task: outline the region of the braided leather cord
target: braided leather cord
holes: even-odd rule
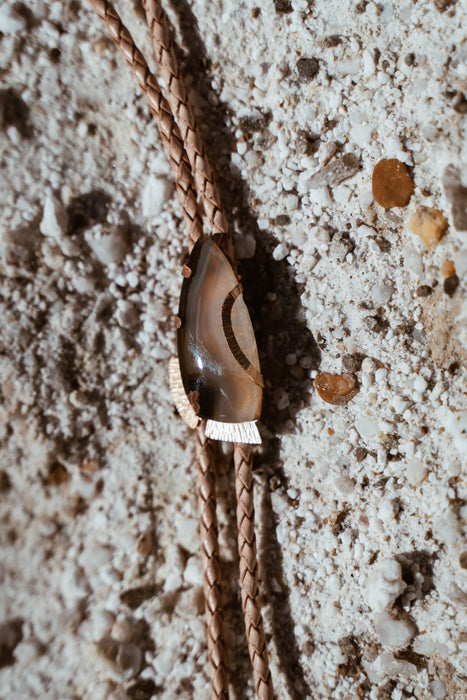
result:
[[[218,531],[216,513],[215,480],[215,464],[213,452],[208,439],[205,435],[205,420],[196,431],[196,440],[198,463],[198,492],[200,515],[200,532],[202,544],[202,552],[204,568],[204,590],[211,682],[211,699],[228,700],[228,680],[226,662],[226,655],[223,632],[223,617],[221,599],[221,578],[219,562]]]
[[[122,52],[155,116],[175,175],[177,190],[184,216],[190,250],[202,234],[202,220],[199,212],[191,167],[214,234],[220,238],[219,243],[234,265],[234,253],[226,219],[213,178],[179,72],[166,16],[157,0],[143,0],[158,59],[169,90],[169,105],[162,95],[158,84],[118,14],[108,0],[88,0],[107,28],[114,42]],[[236,444],[234,454],[236,477],[238,540],[242,603],[257,696],[261,700],[272,700],[274,697],[259,601],[258,579],[255,541],[251,446]],[[198,464],[198,487],[200,511],[200,528],[205,576],[204,586],[211,679],[211,699],[228,700],[228,682],[223,629],[216,510],[214,464],[213,452],[205,435],[204,421],[196,431]],[[178,126],[171,109],[177,114]]]
[[[175,53],[168,20],[159,0],[143,0],[142,4],[145,10],[148,24],[152,35],[156,58],[159,64],[162,76],[167,88],[168,100],[177,123],[185,146],[187,156],[192,168],[195,184],[200,195],[208,218],[212,234],[218,238],[217,242],[234,265],[234,257],[233,248],[227,221],[211,168],[206,155],[204,145],[198,129],[194,115],[188,99],[187,93]]]
[[[253,481],[252,466],[252,450],[251,445],[235,444],[234,454],[237,507],[238,544],[240,566],[241,595],[250,657],[252,664],[256,693],[259,700],[272,700],[274,695],[262,618],[260,608],[258,574],[258,569],[254,523]]]
[[[191,167],[186,154],[183,140],[169,105],[163,96],[157,81],[150,71],[145,59],[135,44],[130,34],[122,22],[117,12],[108,0],[89,0],[90,4],[106,27],[112,39],[123,54],[149,104],[152,113],[156,117],[161,135],[168,154],[175,177],[177,192],[183,212],[190,250],[203,232],[202,219],[199,212],[196,191],[193,182]]]

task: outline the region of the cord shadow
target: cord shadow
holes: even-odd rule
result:
[[[262,371],[265,381],[264,407],[261,424],[266,428],[261,463],[266,476],[266,485],[260,513],[265,534],[265,546],[258,553],[265,580],[263,599],[271,605],[273,620],[273,631],[280,667],[292,700],[301,700],[312,693],[300,662],[300,648],[294,634],[294,626],[284,574],[281,549],[276,537],[277,521],[272,506],[270,482],[286,490],[287,483],[280,458],[280,441],[277,436],[294,431],[296,413],[309,402],[309,384],[307,372],[320,366],[320,350],[307,325],[299,318],[301,289],[294,279],[294,269],[284,261],[277,262],[271,256],[277,241],[271,231],[259,230],[256,219],[248,203],[248,193],[240,175],[231,169],[231,154],[234,149],[234,139],[228,125],[229,111],[212,90],[209,77],[210,62],[198,30],[196,18],[185,0],[170,0],[171,9],[176,16],[184,50],[177,49],[177,56],[184,74],[190,76],[197,99],[198,120],[210,162],[215,168],[216,178],[231,230],[244,234],[252,234],[256,241],[256,251],[253,258],[240,261],[238,268],[244,284],[246,301],[250,311],[257,339]],[[243,700],[245,696],[240,673],[249,673],[241,659],[236,659],[230,670],[236,698]],[[285,357],[293,353],[306,359],[306,370],[296,364],[291,368],[285,364]],[[248,129],[267,129],[268,115],[262,119],[252,118],[248,123]],[[237,616],[233,621],[229,601],[225,623],[238,622]],[[235,509],[228,525],[235,533]],[[281,582],[281,592],[272,587],[272,580]],[[236,652],[248,656],[246,644]],[[232,514],[230,502],[227,511]]]

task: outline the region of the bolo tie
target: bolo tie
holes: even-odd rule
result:
[[[252,461],[252,445],[262,442],[256,424],[261,412],[263,383],[254,333],[237,274],[233,245],[224,211],[178,64],[170,24],[159,0],[142,0],[160,74],[167,90],[164,97],[158,82],[111,3],[106,0],[88,0],[123,54],[155,116],[173,171],[187,235],[189,256],[181,271],[183,276],[178,314],[175,319],[177,331],[177,354],[169,363],[169,381],[174,402],[180,415],[194,432],[196,439],[197,479],[204,578],[205,609],[212,698],[228,699],[227,657],[224,637],[216,503],[215,456],[211,441],[233,442],[241,597],[248,646],[257,698],[264,700],[274,698],[260,606],[254,520]],[[203,220],[209,233],[203,232]]]

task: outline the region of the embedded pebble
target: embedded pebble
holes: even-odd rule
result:
[[[344,156],[335,158],[329,163],[314,173],[307,181],[308,187],[313,190],[321,189],[326,186],[335,185],[353,176],[358,172],[360,165],[358,157],[352,154],[345,154]]]
[[[136,644],[130,643],[123,643],[119,645],[116,661],[117,668],[120,670],[124,678],[129,678],[136,675],[139,672],[143,658],[141,649]]]
[[[331,242],[329,249],[330,255],[337,259],[340,262],[344,260],[349,252],[351,252],[353,247],[351,241],[339,234],[335,234]]]
[[[394,559],[384,559],[369,580],[367,588],[367,602],[374,612],[382,612],[391,608],[395,602],[396,598],[400,596],[406,588],[407,584],[402,579],[402,568],[399,562]]]
[[[396,159],[383,159],[374,167],[372,178],[372,189],[374,198],[379,205],[385,208],[403,207],[407,206],[414,191],[414,183],[412,178],[409,173],[405,164]]]
[[[165,177],[152,175],[147,178],[142,195],[142,210],[143,216],[150,219],[155,218],[160,214],[166,202],[171,198],[174,188],[174,183]]]
[[[287,247],[284,243],[279,243],[274,249],[272,253],[274,260],[279,261],[280,261],[286,258],[289,252]]]
[[[319,61],[315,58],[300,58],[297,62],[295,67],[300,81],[305,83],[309,82],[316,76],[319,71]]]
[[[456,274],[456,270],[455,265],[453,260],[446,260],[442,265],[440,269],[443,276],[448,277],[452,275]]]
[[[89,229],[86,233],[86,240],[91,249],[96,257],[102,264],[107,265],[113,264],[118,265],[122,262],[128,252],[129,248],[125,228],[118,226],[113,226],[109,229],[104,229],[99,223]]]
[[[396,659],[390,652],[383,652],[371,663],[366,665],[366,670],[371,681],[378,683],[382,681],[385,677],[396,678],[414,678],[418,672],[417,667],[413,664],[405,660]]]
[[[48,195],[44,204],[42,219],[40,223],[40,231],[43,235],[59,240],[65,235],[68,223],[68,216],[63,206],[59,200],[52,195]]]
[[[457,275],[453,274],[448,277],[444,280],[443,287],[444,292],[449,296],[453,296],[457,289],[460,281]]]
[[[467,231],[467,187],[462,183],[460,170],[452,165],[448,165],[444,172],[442,180],[445,194],[447,199],[451,205],[451,210],[454,226],[459,231]]]
[[[391,617],[386,613],[381,613],[375,616],[374,624],[376,633],[382,645],[389,648],[396,649],[405,648],[412,640],[416,633],[416,626],[409,620],[404,618],[396,620]]]
[[[412,457],[407,461],[406,470],[408,480],[411,485],[415,486],[421,483],[427,478],[428,471],[425,465],[416,457]]]
[[[408,226],[409,230],[414,234],[420,237],[425,244],[430,247],[436,245],[441,239],[445,233],[447,228],[447,221],[442,212],[436,209],[422,206],[412,213],[409,219]]]
[[[372,439],[378,432],[378,425],[370,418],[366,416],[360,416],[355,422],[355,427],[358,432],[362,438],[368,441]]]
[[[335,405],[343,405],[349,402],[357,393],[359,389],[357,380],[352,374],[340,374],[321,373],[314,379],[314,384],[318,394],[323,401]]]
[[[26,21],[15,9],[7,4],[3,4],[0,8],[0,33],[6,35],[5,36],[18,34],[26,29]]]
[[[421,286],[417,287],[416,294],[419,297],[423,298],[429,296],[432,292],[432,288],[428,285],[419,285]]]
[[[445,684],[441,680],[437,678],[430,683],[430,689],[433,696],[437,700],[443,700],[446,696],[447,690]]]
[[[454,259],[455,268],[456,272],[461,278],[467,274],[467,248],[463,248],[455,254]]]
[[[371,297],[374,303],[379,305],[388,303],[392,296],[394,292],[394,286],[387,284],[381,285],[376,285],[371,288]]]
[[[198,529],[198,521],[194,518],[188,518],[178,515],[175,521],[175,524],[177,532],[177,542],[183,546],[188,552],[197,552],[200,544]]]
[[[422,393],[426,390],[428,386],[428,382],[421,376],[417,376],[415,380],[414,381],[413,386],[414,390]]]

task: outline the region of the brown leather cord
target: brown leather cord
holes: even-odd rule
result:
[[[234,453],[236,493],[237,503],[238,548],[239,553],[240,569],[241,594],[250,658],[252,664],[256,693],[259,700],[272,700],[274,696],[260,606],[258,575],[258,569],[254,523],[253,481],[252,466],[252,450],[251,445],[235,444]]]
[[[222,234],[223,240],[219,243],[234,264],[234,253],[223,208],[196,124],[176,57],[168,20],[159,0],[142,0],[153,41],[156,57],[167,88],[168,100],[183,137],[188,157],[192,166],[196,185],[201,193],[202,200],[210,221],[212,232]],[[237,499],[238,499],[237,516],[239,535],[240,578],[248,644],[258,698],[269,699],[273,697],[272,683],[269,666],[258,593],[258,581],[254,527],[254,510],[252,484],[251,447],[236,445],[235,450]],[[249,475],[249,489],[246,490]]]
[[[175,53],[168,20],[159,0],[142,0],[153,41],[156,57],[160,67],[162,77],[166,85],[168,98],[175,119],[179,127],[189,161],[191,165],[196,186],[201,198],[209,221],[211,233],[217,238],[217,242],[232,263],[235,263],[232,243],[227,221],[211,167],[206,156],[205,150],[188,97]]]
[[[122,52],[148,102],[152,112],[156,118],[175,175],[178,195],[182,206],[190,250],[202,234],[202,220],[198,206],[196,192],[198,188],[214,235],[228,257],[235,264],[232,242],[221,203],[188,100],[177,63],[166,16],[157,0],[143,0],[162,74],[168,85],[169,104],[162,95],[158,83],[150,71],[144,58],[110,2],[106,0],[88,0],[108,30],[114,42]],[[204,586],[211,679],[212,699],[228,699],[228,682],[224,641],[216,512],[214,458],[209,442],[205,435],[205,421],[197,428],[198,484],[201,535],[204,569]],[[236,477],[238,538],[242,603],[257,695],[260,700],[273,699],[273,692],[259,602],[258,581],[254,524],[253,488],[251,458],[251,446],[236,444],[234,454]]]
[[[223,619],[221,597],[221,578],[219,562],[218,531],[216,513],[215,474],[215,462],[213,453],[208,439],[205,435],[205,420],[196,430],[196,442],[198,462],[198,492],[200,515],[200,530],[204,571],[204,589],[211,682],[211,698],[226,700],[228,696],[228,680],[226,664],[226,656],[223,632]]]
[[[203,233],[202,219],[199,210],[190,164],[187,158],[183,141],[179,128],[174,120],[171,108],[162,94],[157,81],[150,71],[144,58],[111,3],[106,0],[89,0],[90,4],[106,27],[112,39],[123,54],[149,104],[152,113],[156,117],[161,135],[168,154],[175,177],[177,191],[183,212],[184,219],[189,241],[189,250]]]

